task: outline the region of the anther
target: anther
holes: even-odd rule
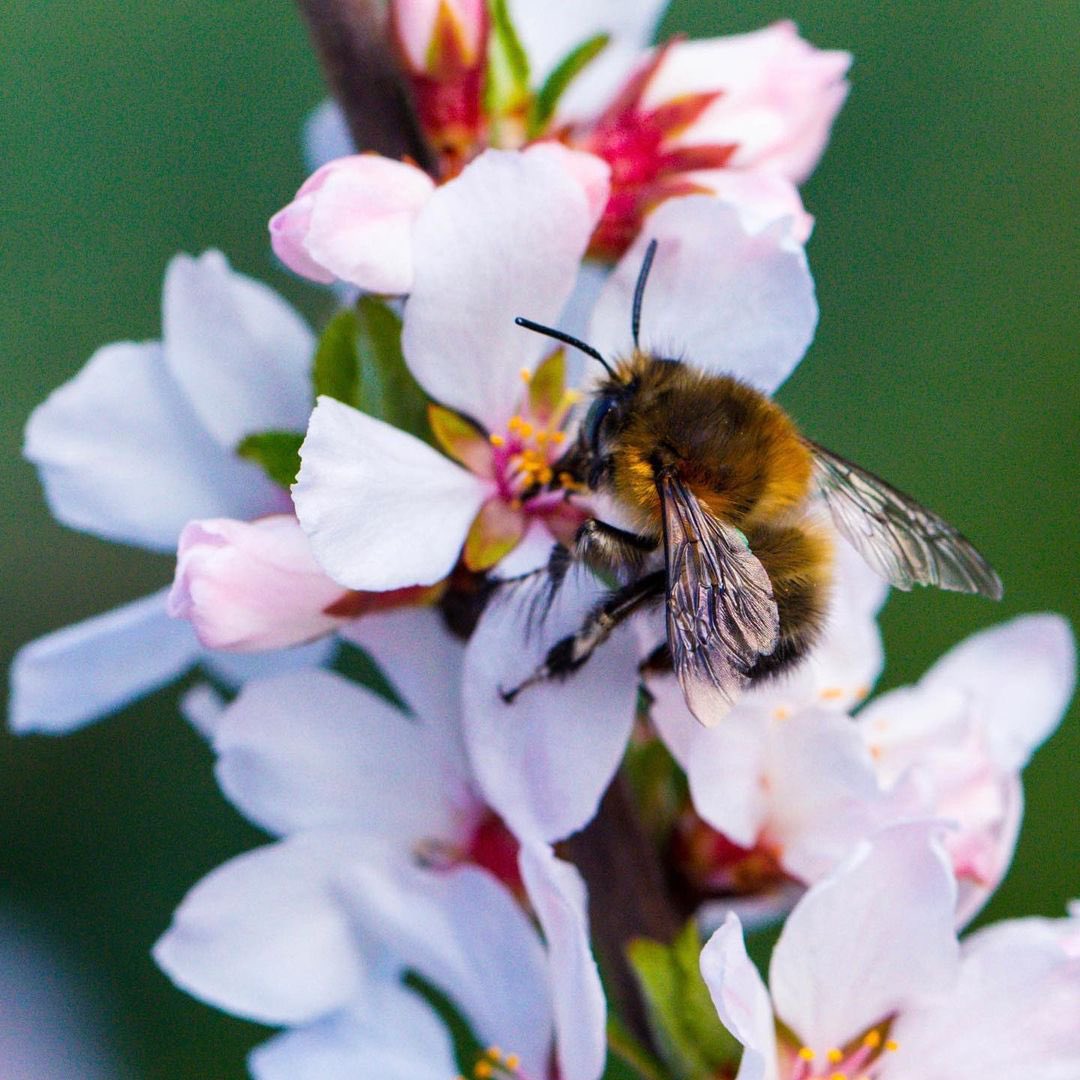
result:
[[[894,1040],[890,1039],[885,1042],[885,1047],[886,1051],[891,1052],[896,1052],[899,1048],[899,1044]]]
[[[489,437],[489,442],[496,447],[501,447],[505,445],[506,440],[501,434],[491,434]]]
[[[863,1038],[863,1045],[869,1049],[874,1050],[878,1049],[881,1045],[882,1039],[880,1032],[876,1030],[872,1030]]]
[[[815,1059],[815,1053],[811,1048],[804,1046],[798,1050],[798,1056],[802,1061],[811,1062]]]
[[[505,1056],[504,1061],[505,1066],[512,1072],[517,1070],[520,1064],[520,1056],[512,1053]]]
[[[830,1048],[826,1054],[827,1060],[832,1064],[836,1064],[842,1061],[844,1056],[843,1052],[837,1048]]]
[[[474,1065],[473,1073],[477,1080],[486,1080],[493,1075],[493,1066],[489,1060],[481,1060]]]
[[[527,384],[531,381],[532,373],[529,368],[522,367],[519,371],[520,378]]]

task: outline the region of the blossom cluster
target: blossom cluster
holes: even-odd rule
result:
[[[661,3],[393,0],[382,29],[415,113],[423,157],[395,160],[352,145],[338,105],[321,107],[307,128],[314,172],[269,224],[273,252],[297,275],[335,289],[342,305],[320,334],[268,287],[233,270],[219,252],[175,257],[165,274],[161,341],[107,345],[32,414],[25,441],[54,515],[68,526],[177,556],[171,587],[25,646],[12,669],[14,729],[69,731],[197,667],[182,708],[212,747],[222,793],[271,840],[216,869],[185,897],[153,955],[178,986],[223,1010],[284,1029],[249,1057],[255,1078],[598,1080],[616,1058],[632,1076],[863,1080],[1080,1076],[1080,921],[1010,921],[958,938],[1007,873],[1022,818],[1021,769],[1058,724],[1072,692],[1075,660],[1070,629],[1054,614],[1023,615],[959,643],[914,685],[868,698],[884,664],[877,618],[888,588],[828,524],[836,562],[819,640],[793,674],[752,686],[716,727],[697,722],[672,671],[652,662],[666,630],[653,610],[628,619],[570,679],[541,681],[511,701],[504,688],[529,682],[554,644],[594,613],[611,583],[575,565],[552,587],[553,552],[572,550],[587,520],[621,524],[620,510],[565,468],[596,373],[562,343],[515,326],[518,316],[580,338],[604,358],[654,352],[773,394],[810,346],[818,313],[805,245],[813,224],[797,190],[816,165],[847,91],[848,54],[814,49],[786,22],[738,37],[650,45]],[[643,1028],[609,1002],[595,955],[619,904],[578,854],[605,823],[603,804],[613,790],[629,801],[636,843],[686,930],[674,941],[621,940],[604,974],[627,965],[649,1017]],[[743,931],[782,920],[766,984],[746,952]],[[656,252],[643,304],[634,286]],[[351,676],[358,653],[372,661],[362,682]]]

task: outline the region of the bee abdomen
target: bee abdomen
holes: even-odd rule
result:
[[[779,615],[780,636],[778,644],[771,654],[760,658],[747,674],[756,681],[780,674],[797,664],[809,651],[819,638],[827,613],[833,556],[831,542],[821,530],[806,523],[792,526],[754,529],[748,536],[751,549],[768,573]]]

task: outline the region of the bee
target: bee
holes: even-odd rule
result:
[[[571,549],[556,549],[546,571],[553,595],[571,565],[578,562],[621,581],[590,612],[576,632],[551,646],[539,668],[518,686],[500,692],[507,703],[536,681],[565,677],[585,663],[616,626],[641,609],[664,601],[667,637],[652,659],[672,666],[691,712],[707,726],[722,718],[751,684],[786,672],[806,656],[820,634],[828,603],[834,549],[817,510],[824,503],[836,528],[878,574],[903,591],[919,583],[1001,599],[1001,579],[967,539],[933,512],[871,473],[804,437],[784,410],[764,394],[733,377],[705,372],[684,361],[649,354],[638,346],[642,301],[658,242],[651,241],[635,285],[631,321],[633,352],[611,364],[593,347],[557,329],[518,317],[517,324],[582,350],[606,369],[574,443],[557,466],[592,491],[610,496],[633,524],[628,530],[594,518],[581,525]]]

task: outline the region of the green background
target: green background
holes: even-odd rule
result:
[[[889,658],[883,686],[911,681],[959,637],[1010,615],[1050,609],[1077,616],[1077,235],[1075,42],[1080,34],[1080,8],[1053,0],[1009,4],[960,2],[851,3],[808,0],[786,4],[676,3],[666,25],[700,34],[741,31],[790,15],[813,43],[854,52],[853,89],[824,160],[804,194],[819,223],[809,251],[823,311],[817,342],[781,397],[813,436],[913,491],[976,539],[1007,582],[1003,605],[933,592],[893,596],[883,620]],[[160,587],[171,575],[170,562],[66,531],[48,518],[34,472],[19,457],[22,424],[33,407],[107,341],[158,337],[161,275],[172,253],[220,246],[238,268],[266,279],[314,315],[316,296],[273,268],[264,223],[303,179],[297,139],[301,119],[322,93],[300,20],[286,2],[42,2],[0,10],[6,64],[0,74],[0,148],[5,166],[0,326],[3,507],[0,582],[4,655],[37,635]],[[174,692],[165,692],[71,737],[0,738],[0,899],[35,914],[72,948],[115,1015],[125,1077],[242,1077],[242,1053],[262,1033],[186,998],[157,971],[147,953],[185,889],[218,863],[259,840],[216,793],[208,750],[176,714]],[[1028,817],[1012,874],[990,906],[988,917],[1057,912],[1078,888],[1080,740],[1075,711],[1026,773]]]

